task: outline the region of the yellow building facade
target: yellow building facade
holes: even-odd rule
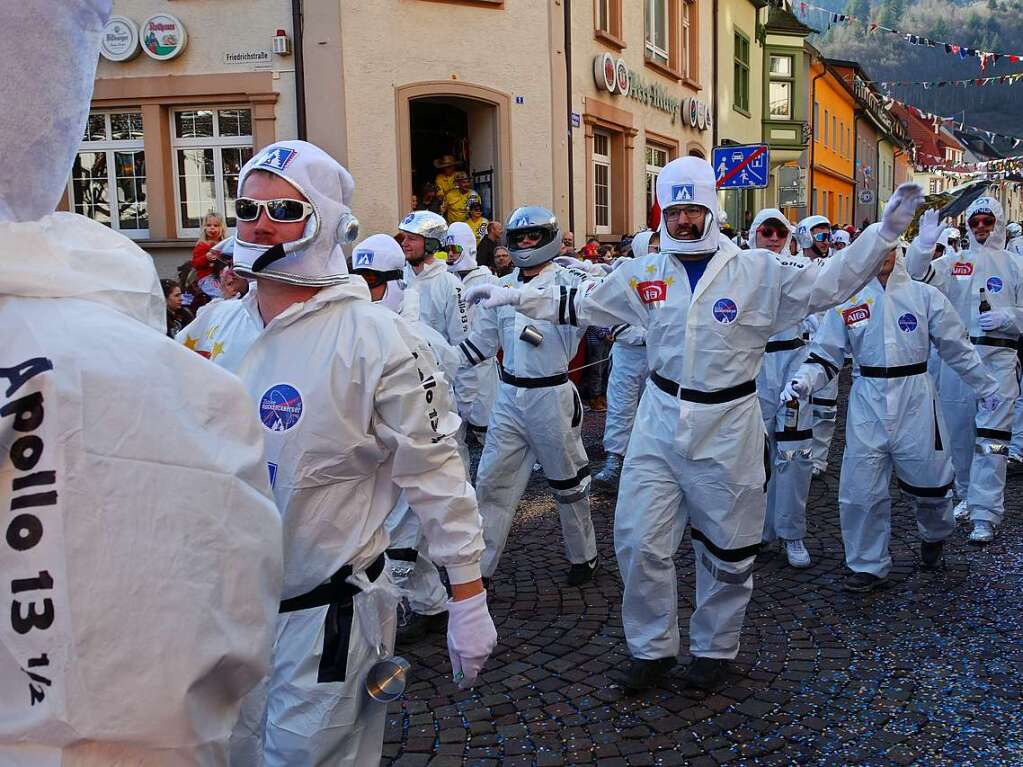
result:
[[[811,116],[810,165],[811,170],[810,213],[826,216],[832,224],[843,226],[856,223],[852,220],[854,207],[855,105],[853,94],[838,75],[815,50],[811,50],[809,73],[809,112]]]

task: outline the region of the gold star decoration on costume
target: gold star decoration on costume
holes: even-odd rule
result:
[[[649,274],[654,274],[656,271],[656,266],[653,264],[651,264],[646,267],[646,272]]]
[[[628,283],[630,287],[631,288],[635,289],[637,287],[638,283],[637,279],[633,277],[629,279]]]
[[[219,329],[219,325],[214,325],[207,330],[206,335],[206,339],[212,339],[215,332]]]
[[[674,280],[673,276],[670,275],[666,277],[664,281],[666,285],[670,287],[673,284]]]
[[[184,342],[184,346],[194,351],[195,351],[199,340],[198,338],[194,338],[187,334]]]
[[[223,353],[224,348],[224,344],[220,341],[216,341],[213,345],[210,354],[210,359],[215,360],[219,355]]]

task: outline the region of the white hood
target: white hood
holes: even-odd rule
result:
[[[973,201],[965,212],[965,219],[967,223],[967,237],[972,251],[978,248],[986,248],[1000,251],[1005,249],[1006,239],[1006,218],[1002,206],[994,197],[982,196]],[[995,218],[995,225],[986,242],[982,245],[976,242],[973,233],[968,224],[970,218],[976,213],[982,211],[989,211]]]
[[[35,221],[53,212],[66,187],[69,172],[83,135],[93,87],[102,31],[111,10],[111,0],[9,0],[0,4],[0,26],[5,32],[0,58],[5,76],[0,84],[0,141],[5,148],[5,160],[0,177],[0,221]]]
[[[405,257],[401,247],[393,237],[385,234],[375,234],[358,243],[353,249],[352,266],[353,271],[366,270],[383,273],[389,272],[403,274],[406,263]],[[406,286],[403,278],[388,281],[381,303],[396,313],[400,313],[406,291]]]
[[[656,193],[659,206],[662,212],[660,228],[660,251],[687,255],[710,254],[719,248],[719,215],[715,174],[710,164],[699,158],[687,156],[673,160],[666,165],[658,176],[656,184]],[[708,212],[705,218],[702,235],[699,240],[676,240],[667,233],[666,212],[670,207],[695,204],[704,207]]]
[[[159,278],[149,255],[131,240],[92,220],[76,214],[57,212],[36,221],[21,223],[0,223],[0,240],[3,244],[5,256],[0,263],[0,294],[36,298],[77,298],[103,304],[146,324],[162,333],[166,333],[166,309]]]
[[[760,244],[757,235],[758,228],[767,220],[776,220],[784,224],[788,231],[788,235],[785,240],[779,255],[788,256],[790,243],[794,232],[794,227],[784,214],[779,209],[773,208],[764,208],[756,214],[750,226],[749,239],[750,249],[759,249],[764,247]]]
[[[650,241],[655,233],[653,230],[643,230],[634,235],[631,245],[633,257],[638,258],[645,256],[648,252]]]
[[[477,245],[476,238],[468,224],[461,222],[454,222],[449,226],[444,243],[445,247],[452,244],[460,245],[463,251],[457,261],[452,261],[449,254],[446,266],[450,272],[467,272],[475,269],[478,265],[476,261]]]
[[[358,233],[358,224],[349,207],[354,190],[354,180],[347,170],[319,147],[305,141],[291,140],[277,142],[263,149],[249,160],[241,170],[238,181],[239,195],[244,195],[244,183],[249,173],[258,170],[270,172],[286,180],[307,198],[313,209],[301,238],[291,242],[270,246],[245,242],[236,236],[234,255],[236,271],[246,277],[262,277],[294,285],[323,286],[342,283],[349,280],[343,247],[354,241]]]

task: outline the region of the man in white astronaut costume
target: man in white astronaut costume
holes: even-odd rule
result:
[[[679,646],[674,555],[689,521],[696,557],[696,604],[690,624],[692,662],[686,677],[690,685],[708,690],[719,684],[728,660],[736,657],[744,614],[752,589],[753,561],[761,543],[765,516],[766,446],[754,379],[771,335],[850,296],[871,278],[909,221],[922,196],[917,185],[902,185],[891,198],[881,224],[869,227],[851,248],[820,264],[808,264],[761,250],[743,251],[720,239],[714,169],[704,160],[687,156],[670,162],[659,174],[655,189],[662,212],[660,251],[623,264],[601,282],[577,288],[554,286],[541,290],[490,285],[472,289],[466,297],[491,306],[510,304],[523,314],[577,326],[627,324],[646,328],[651,377],[641,400],[624,467],[615,520],[615,546],[624,583],[623,622],[632,662],[622,681],[633,690],[651,686],[675,664]]]
[[[463,341],[469,330],[469,315],[462,296],[463,290],[461,281],[447,269],[445,262],[437,259],[435,254],[444,250],[449,225],[442,216],[427,210],[419,210],[408,214],[397,226],[401,235],[401,246],[406,256],[405,279],[406,285],[419,293],[421,320],[440,333],[452,347]]]
[[[978,411],[976,394],[947,363],[939,367],[938,390],[944,416],[949,425],[957,494],[961,501],[955,511],[958,519],[968,515],[974,526],[969,541],[982,545],[991,541],[1004,514],[1004,493],[1008,448],[1011,441],[1014,403],[1019,395],[1016,349],[1023,323],[1023,267],[1018,258],[1004,250],[1005,216],[999,201],[983,195],[972,202],[965,213],[970,247],[962,252],[931,260],[931,254],[942,229],[937,212],[927,211],[921,221],[920,232],[910,247],[905,261],[910,275],[932,285],[946,295],[956,309],[984,363],[999,385],[1000,406],[994,411]],[[984,290],[991,311],[980,312],[980,290]]]
[[[422,522],[431,555],[448,570],[455,600],[449,602],[448,644],[456,681],[470,687],[497,639],[478,572],[483,540],[474,495],[435,392],[443,384],[432,361],[413,353],[420,341],[392,311],[372,302],[365,281],[350,277],[341,246],[355,239],[357,224],[348,207],[355,186],[348,172],[322,150],[304,141],[280,141],[261,150],[240,170],[235,270],[258,284],[243,300],[218,304],[181,332],[192,337],[208,336],[226,351],[214,361],[237,360],[235,371],[252,395],[262,421],[271,485],[284,522],[284,582],[273,669],[266,688],[248,698],[232,746],[233,763],[275,765],[367,765],[380,759],[386,705],[370,700],[363,691],[366,673],[392,646],[397,596],[383,565],[388,538],[384,523],[402,490]]]
[[[813,413],[812,442],[813,476],[818,476],[826,471],[828,464],[828,458],[837,422],[838,379],[836,375],[824,385],[822,389],[811,393],[810,398]],[[805,257],[815,261],[828,258],[832,233],[830,221],[823,215],[813,215],[800,220],[794,236]],[[805,327],[812,334],[813,330],[823,317],[823,313],[817,316],[805,318]]]
[[[578,586],[592,578],[597,566],[597,551],[589,504],[590,479],[588,460],[581,438],[582,406],[578,392],[567,376],[568,364],[575,355],[583,330],[549,322],[531,320],[510,307],[487,309],[478,306],[477,323],[460,347],[468,365],[476,365],[504,350],[501,381],[491,416],[486,442],[479,462],[476,486],[486,545],[481,572],[490,579],[494,574],[534,462],[539,461],[557,503],[570,568],[567,583]],[[512,212],[505,227],[509,251],[517,268],[499,281],[500,286],[527,283],[575,290],[585,278],[552,262],[561,247],[561,231],[553,214],[540,206],[526,206]],[[490,282],[470,290],[497,286]]]
[[[477,365],[460,368],[454,380],[455,394],[459,412],[467,429],[482,443],[486,433],[492,407],[497,395],[498,381],[498,368],[496,358],[492,357]],[[471,228],[465,222],[454,222],[448,228],[445,244],[448,251],[447,268],[461,283],[463,291],[474,285],[498,281],[490,270],[476,263],[477,242]],[[462,304],[468,316],[469,328],[474,327],[477,307],[465,305],[464,300]]]
[[[1023,255],[1023,226],[1016,222],[1012,222],[1007,225],[1006,230],[1006,236],[1007,240],[1005,248],[1008,252],[1018,256]]]
[[[645,336],[645,329],[621,323],[611,328],[612,347],[611,354],[611,367],[607,390],[607,409],[603,439],[603,446],[606,454],[604,466],[593,478],[595,484],[617,490],[640,397],[649,374]],[[636,234],[631,244],[633,255],[638,258],[657,250],[649,245],[657,232],[646,230]],[[628,258],[622,258],[617,265],[628,262]]]
[[[772,470],[768,485],[764,541],[781,540],[788,561],[792,567],[805,568],[811,566],[811,559],[804,543],[806,532],[806,503],[812,477],[812,439],[813,411],[808,399],[796,401],[793,407],[779,401],[779,395],[806,356],[802,322],[797,322],[775,334],[767,342],[763,364],[757,378],[757,390],[767,435]],[[799,257],[789,255],[789,244],[793,228],[782,212],[773,208],[765,208],[755,216],[751,225],[750,235],[752,247],[769,251],[785,259],[808,263]]]
[[[943,361],[971,387],[989,410],[998,408],[998,384],[985,369],[955,309],[940,291],[909,278],[897,247],[890,252],[877,277],[846,302],[827,312],[814,338],[807,362],[793,375],[781,399],[803,394],[834,373],[849,353],[853,360],[853,381],[849,396],[845,449],[840,474],[839,508],[846,563],[852,572],[842,587],[847,591],[867,592],[881,585],[890,571],[891,501],[889,487],[892,470],[915,515],[921,540],[920,559],[925,570],[940,567],[944,540],[955,530],[951,494],[953,479],[949,437],[928,368],[928,358],[932,343]]]
[[[269,493],[259,425],[240,381],[166,338],[164,298],[151,258],[133,242],[96,221],[68,212],[55,213],[84,132],[109,0],[30,0],[0,5],[3,28],[0,138],[12,151],[0,170],[0,502],[5,510],[5,539],[0,540],[0,764],[11,767],[99,767],[140,765],[224,767],[229,739],[243,696],[267,673],[281,578],[281,523]],[[32,93],[25,93],[26,73],[32,73]]]

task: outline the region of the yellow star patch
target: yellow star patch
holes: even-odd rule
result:
[[[195,350],[199,340],[198,338],[194,338],[187,334],[184,342],[184,346],[194,351]]]
[[[666,285],[670,287],[673,283],[673,276],[669,275],[664,281]]]
[[[224,344],[220,341],[216,341],[213,346],[210,352],[210,359],[215,360],[219,355],[223,353],[224,348]]]
[[[638,281],[634,277],[629,279],[628,283],[630,287],[631,288],[635,289],[638,285]]]
[[[654,274],[656,271],[656,266],[653,264],[651,264],[646,267],[646,272],[649,274]]]
[[[215,332],[219,329],[219,325],[214,325],[207,330],[206,335],[206,339],[212,339]]]

